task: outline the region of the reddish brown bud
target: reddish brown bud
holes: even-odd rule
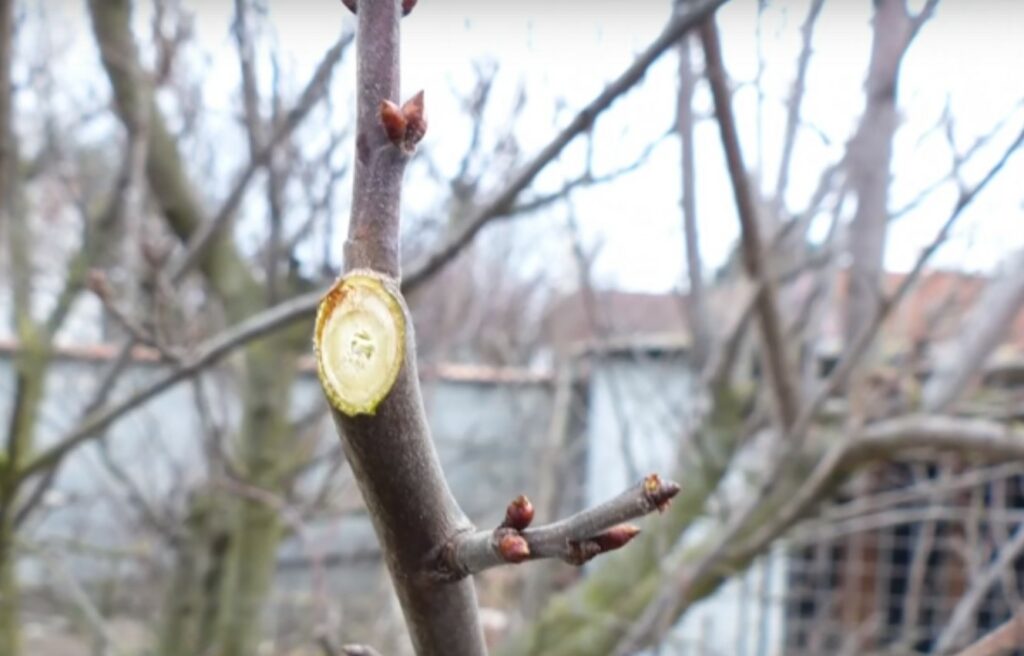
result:
[[[680,490],[680,486],[672,481],[663,482],[657,474],[650,474],[644,479],[643,483],[644,493],[647,500],[650,503],[660,511],[664,511],[668,506],[670,501]]]
[[[621,548],[627,544],[641,532],[638,526],[630,524],[620,524],[590,539],[600,547],[602,552],[612,551]]]
[[[424,95],[424,91],[421,90],[402,106],[402,113],[406,122],[406,126],[404,138],[406,148],[411,150],[417,144],[421,141],[424,136],[427,129],[427,122],[425,114]]]
[[[530,551],[529,546],[525,539],[517,533],[509,531],[504,533],[499,537],[498,544],[499,553],[504,561],[511,563],[520,563],[526,560],[530,557]]]
[[[380,118],[385,131],[390,141],[396,145],[401,146],[405,138],[407,127],[407,122],[405,117],[397,105],[389,100],[382,100],[380,107]]]
[[[532,504],[526,496],[520,495],[511,501],[506,510],[506,514],[502,526],[518,530],[522,530],[528,527],[532,521],[534,516],[534,508]]]
[[[568,563],[575,565],[582,565],[600,554],[616,550],[626,545],[640,533],[640,529],[634,525],[628,524],[619,524],[591,538],[576,542],[570,541],[568,545],[569,549],[565,559]]]

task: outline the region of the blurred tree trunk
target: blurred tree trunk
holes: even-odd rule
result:
[[[287,493],[284,473],[292,463],[293,451],[290,447],[288,413],[297,354],[285,333],[257,343],[247,349],[243,397],[244,401],[240,453],[246,484],[282,497]],[[245,656],[252,653],[260,632],[260,619],[276,567],[276,556],[282,532],[277,509],[258,499],[247,497],[239,501],[237,521],[232,532],[226,572],[221,598],[221,615],[215,642],[224,656]]]
[[[12,527],[6,522],[0,528],[0,653],[16,656],[20,653],[20,624],[18,595],[19,591],[16,579],[15,568],[15,560],[12,552],[13,546],[13,534]]]
[[[859,125],[848,146],[847,161],[850,185],[857,199],[857,208],[850,227],[849,245],[851,257],[848,298],[845,321],[845,340],[848,345],[871,323],[882,298],[882,277],[888,219],[888,203],[893,142],[898,124],[897,100],[898,76],[903,57],[913,35],[912,22],[904,0],[880,0],[876,5],[873,23],[873,37],[868,73],[865,85],[866,103]]]
[[[165,602],[165,610],[156,655],[161,656],[191,656],[202,652],[202,646],[212,644],[216,629],[217,610],[231,536],[227,513],[222,498],[211,492],[198,492],[190,499],[187,518],[182,533],[174,544],[175,558],[171,584]]]
[[[149,187],[170,228],[185,244],[209,219],[197,200],[174,140],[148,88],[135,83],[140,58],[130,28],[130,0],[91,0],[89,4],[94,30],[122,121],[132,116],[143,103],[150,109],[149,138],[146,171]],[[294,334],[285,332],[253,343],[244,350],[242,374],[243,388],[242,428],[238,437],[238,458],[245,482],[268,494],[285,496],[285,481],[280,473],[290,462],[287,422],[296,358],[309,347],[306,339],[295,341]],[[277,547],[281,536],[277,510],[250,495],[235,501],[230,512],[234,520],[221,589],[212,645],[199,645],[223,656],[247,656],[254,653],[260,634],[260,619],[275,567]],[[264,308],[267,296],[231,240],[229,229],[211,242],[197,262],[210,288],[222,303],[229,323],[237,323]],[[179,608],[185,600],[170,600],[170,608]]]
[[[1,653],[14,655],[19,653],[19,633],[20,625],[16,563],[16,503],[18,496],[18,486],[14,479],[19,468],[31,452],[32,440],[42,399],[45,376],[49,359],[47,346],[38,339],[36,326],[23,322],[18,332],[20,347],[14,362],[16,381],[10,421],[8,428],[6,454],[0,462],[4,474],[0,479],[3,488],[0,492],[0,641]]]
[[[13,320],[15,331],[23,346],[14,362],[15,387],[4,444],[4,451],[0,455],[0,653],[16,656],[20,649],[20,624],[15,546],[15,503],[17,492],[16,471],[28,452],[41,397],[45,351],[37,338],[38,330],[29,313],[29,265],[26,248],[28,236],[24,216],[17,210],[15,197],[19,195],[16,182],[18,153],[12,118],[14,89],[11,77],[14,33],[13,0],[0,0],[0,215],[8,249],[8,269],[13,302]]]
[[[889,217],[888,206],[893,143],[899,120],[897,107],[898,79],[901,63],[911,38],[911,19],[904,0],[883,0],[875,3],[872,45],[865,87],[866,103],[856,132],[848,145],[847,162],[850,186],[858,202],[849,230],[850,262],[844,332],[844,342],[847,348],[874,322],[884,296],[884,258]],[[850,410],[847,419],[851,426],[857,426],[871,409],[863,376],[876,361],[878,346],[871,348],[850,378]],[[844,566],[844,578],[856,577],[860,563],[871,561],[877,549],[870,535],[858,532],[849,539],[849,555]],[[852,588],[843,609],[842,621],[851,631],[862,624],[872,612],[870,594],[860,587]],[[871,490],[880,472],[876,469],[863,473],[854,486],[859,490]]]
[[[848,146],[847,165],[859,203],[851,240],[853,259],[847,338],[850,342],[870,325],[880,303],[880,283],[886,233],[889,175],[893,137],[897,128],[896,83],[900,62],[913,36],[935,6],[931,1],[917,16],[908,15],[904,0],[881,0],[876,4],[875,31],[867,86],[867,104],[858,129]],[[514,655],[587,655],[612,653],[623,634],[623,627],[636,620],[664,586],[663,561],[638,547],[606,562],[578,587],[550,603],[531,630],[512,640],[503,653]],[[728,576],[722,572],[741,571],[770,544],[772,531],[779,531],[774,515],[802,485],[804,476],[815,464],[816,454],[804,453],[787,471],[786,478],[775,482],[772,493],[760,503],[714,570],[700,570],[688,584],[684,609],[713,593]],[[705,511],[705,502],[725,474],[729,456],[719,459],[714,467],[681,472],[680,480],[701,482],[685,486],[669,512],[670,518],[658,526],[661,534],[646,544],[677,544],[690,522]],[[743,423],[735,402],[729,403],[729,395],[718,394],[713,402],[713,414],[704,427],[706,444],[714,444],[721,453],[732,454]],[[716,544],[717,530],[692,548],[674,554],[671,567],[700,562],[705,549]],[[829,490],[851,472],[844,470],[834,472],[825,485]],[[593,621],[614,612],[616,622]]]
[[[693,99],[697,78],[693,70],[690,39],[688,35],[681,38],[678,47],[677,131],[680,141],[682,195],[681,199],[688,278],[687,309],[687,322],[691,333],[693,360],[697,368],[701,368],[708,358],[710,347],[710,325],[706,307],[696,205],[696,172],[694,134]],[[677,12],[683,3],[677,2]]]
[[[37,328],[30,322],[23,322],[18,332],[20,348],[14,362],[16,382],[7,434],[6,452],[0,462],[0,484],[2,488],[0,492],[0,653],[15,655],[19,653],[20,638],[19,592],[16,567],[16,502],[18,498],[18,485],[15,479],[17,471],[31,452],[32,440],[41,403],[46,370],[49,358],[47,346],[37,338]]]

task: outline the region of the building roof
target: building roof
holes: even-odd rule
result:
[[[975,306],[989,280],[987,276],[944,270],[926,270],[919,278],[886,322],[882,336],[883,349],[887,352],[908,352],[922,345],[939,342],[954,336]],[[843,311],[849,287],[848,271],[841,271],[838,276],[836,288],[837,303],[833,304],[825,320],[823,327],[825,341],[831,350],[837,350],[842,341]],[[996,353],[996,361],[1018,360],[1024,353],[1024,308],[1020,308],[1004,339],[1003,345]],[[905,281],[906,273],[886,273],[884,280],[884,293],[891,294]]]
[[[689,335],[685,295],[638,293],[613,290],[598,290],[593,293],[592,309],[583,293],[570,294],[554,304],[546,319],[545,336],[558,351],[565,352],[583,345],[620,344],[647,338],[655,345],[669,335],[674,348],[686,343]],[[888,353],[909,352],[925,344],[938,342],[953,337],[975,306],[989,280],[988,276],[945,270],[928,270],[923,273],[887,321],[882,334],[882,349]],[[823,354],[838,353],[843,343],[844,310],[849,286],[848,270],[838,274],[834,291],[836,302],[831,304],[823,320],[821,350]],[[730,326],[750,284],[730,282],[709,289],[709,303],[715,318]],[[1024,359],[1024,307],[1017,314],[1001,348],[995,354],[994,363],[1018,363]],[[813,289],[813,273],[792,284],[782,298],[783,303],[800,304]],[[883,285],[885,294],[892,294],[906,278],[906,273],[886,273]]]
[[[604,342],[618,342],[626,338],[633,339],[644,336],[669,335],[688,335],[685,296],[678,294],[663,294],[641,293],[612,290],[595,291],[593,307],[589,307],[585,296],[579,293],[568,295],[553,304],[552,308],[545,318],[544,334],[548,341],[559,351],[563,352],[580,344],[598,344]]]

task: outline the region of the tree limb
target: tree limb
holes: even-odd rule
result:
[[[229,194],[214,217],[202,225],[189,239],[183,254],[172,267],[170,277],[174,281],[178,281],[203,257],[213,242],[223,231],[234,216],[243,199],[249,183],[258,171],[268,163],[276,150],[296,129],[326,92],[334,69],[354,39],[354,34],[348,33],[340,36],[333,46],[326,52],[294,105],[263,144],[254,146],[249,162],[237,178]]]
[[[700,0],[672,18],[662,32],[634,61],[620,76],[613,81],[593,100],[577,114],[575,118],[489,201],[463,223],[405,277],[403,289],[409,293],[443,267],[468,245],[476,234],[492,220],[507,213],[520,192],[526,189],[543,169],[560,155],[566,146],[576,137],[590,128],[598,116],[618,98],[638,83],[652,64],[687,32],[728,0]]]
[[[982,604],[995,584],[999,582],[1006,572],[1014,568],[1016,562],[1024,551],[1024,524],[1019,524],[1011,538],[1000,546],[996,558],[977,576],[971,577],[971,583],[965,594],[959,599],[949,619],[945,624],[935,643],[935,652],[939,654],[951,652],[956,646],[964,643]]]
[[[314,339],[321,381],[331,404],[333,418],[380,542],[416,653],[427,655],[481,656],[486,653],[473,584],[469,579],[446,584],[430,580],[425,566],[431,553],[470,524],[449,491],[428,428],[419,385],[412,325],[396,281],[399,277],[399,213],[402,178],[408,157],[426,129],[421,93],[399,109],[399,35],[400,7],[396,0],[363,3],[357,15],[357,125],[354,187],[345,257],[346,276],[340,278],[321,304]],[[351,379],[367,382],[357,388],[347,387],[343,381]],[[363,397],[364,386],[375,390],[372,398]]]
[[[691,333],[693,358],[697,367],[702,367],[710,356],[711,347],[710,322],[705,295],[703,275],[703,265],[700,248],[696,198],[696,173],[695,132],[693,102],[697,78],[691,56],[691,39],[683,36],[677,45],[679,55],[676,130],[680,139],[680,154],[682,195],[681,200],[688,286],[686,299],[687,309],[687,322]],[[681,6],[677,1],[677,8]]]
[[[761,356],[764,361],[780,424],[784,430],[792,427],[800,410],[800,400],[780,314],[775,279],[766,262],[764,246],[760,233],[760,223],[749,178],[743,162],[721,51],[721,46],[717,27],[713,16],[701,26],[700,33],[705,55],[707,74],[711,89],[741,228],[741,243],[744,263],[748,276],[759,284],[756,302],[757,320],[762,339]]]
[[[787,117],[784,132],[783,145],[774,193],[774,202],[778,208],[784,206],[783,197],[788,187],[788,183],[792,154],[800,121],[801,107],[806,86],[806,77],[812,53],[812,42],[815,26],[824,4],[824,0],[812,0],[807,16],[801,28],[802,45],[797,64],[797,72],[787,104]]]
[[[990,182],[1024,139],[1023,129],[1020,136],[977,184],[964,191],[933,240],[920,254],[914,266],[893,294],[881,300],[852,343],[848,345],[832,373],[803,408],[786,437],[784,448],[770,463],[756,492],[694,563],[683,563],[671,577],[672,584],[662,590],[662,594],[650,604],[643,617],[635,623],[616,649],[619,654],[628,653],[660,630],[664,630],[695,601],[694,589],[727,558],[740,536],[751,529],[750,524],[756,521],[764,503],[786,477],[786,473],[797,461],[806,436],[823,405],[847,379],[873,341],[884,320],[912,288],[931,257],[945,242],[951,229],[967,206]],[[760,528],[755,543],[765,546],[802,515],[813,500],[821,496],[814,485],[825,485],[832,479],[831,463],[824,459],[818,466],[825,480],[819,480],[813,475],[774,513],[776,521]],[[833,452],[832,457],[838,458],[844,454]]]
[[[126,414],[179,383],[197,374],[241,346],[254,340],[272,333],[291,323],[307,319],[310,306],[315,306],[322,296],[318,291],[288,300],[235,325],[201,344],[195,354],[180,367],[164,375],[121,401],[90,414],[58,442],[39,453],[18,472],[18,479],[25,479],[55,464],[71,451],[96,436],[101,431]]]
[[[509,504],[504,523],[492,531],[479,531],[458,535],[442,551],[437,563],[438,575],[444,579],[458,579],[493,567],[535,559],[556,558],[575,565],[581,565],[596,556],[622,547],[639,533],[639,528],[624,523],[656,511],[663,511],[680,489],[674,482],[664,482],[654,473],[639,483],[606,502],[551,524],[528,528],[533,516],[532,504],[524,497],[519,497]]]
[[[988,284],[969,315],[957,336],[940,346],[933,372],[926,383],[922,395],[923,406],[926,410],[942,411],[962,395],[972,379],[984,366],[992,352],[998,347],[1024,305],[1024,248],[1009,257],[1001,271]]]

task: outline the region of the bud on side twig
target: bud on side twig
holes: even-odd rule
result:
[[[564,559],[571,564],[579,566],[599,555],[622,548],[640,533],[640,529],[633,524],[620,524],[586,540],[568,542],[569,549]]]
[[[382,100],[380,107],[380,116],[382,124],[389,140],[397,146],[401,147],[405,139],[407,127],[407,122],[405,117],[397,105],[389,100]]]
[[[402,113],[407,124],[404,137],[406,148],[410,150],[414,147],[421,141],[425,134],[427,129],[427,122],[425,114],[424,97],[424,91],[421,90],[402,106]]]
[[[530,552],[529,545],[523,537],[514,531],[507,531],[501,533],[498,537],[498,550],[503,560],[509,563],[520,563],[530,558]]]
[[[534,516],[534,508],[532,504],[525,495],[520,495],[511,501],[506,510],[506,514],[502,526],[520,531],[528,527],[532,521]]]
[[[602,553],[616,550],[623,547],[627,544],[641,532],[640,528],[631,524],[620,524],[590,539],[597,544],[601,549]]]
[[[427,122],[425,114],[424,92],[420,91],[399,108],[394,102],[386,99],[381,102],[380,109],[380,120],[387,136],[390,141],[406,153],[411,153],[424,136],[427,129]]]
[[[661,512],[667,508],[672,498],[676,496],[680,490],[680,486],[672,481],[665,482],[656,474],[650,474],[643,481],[644,492],[646,500]]]

